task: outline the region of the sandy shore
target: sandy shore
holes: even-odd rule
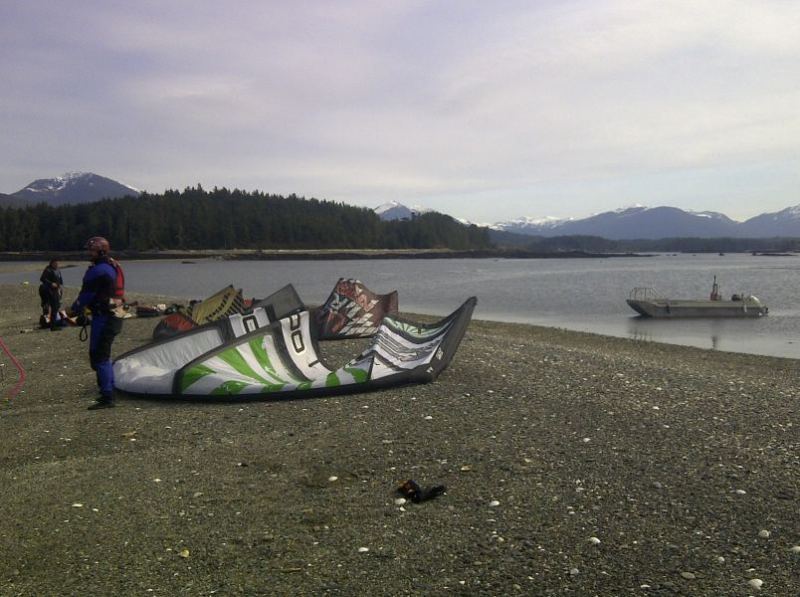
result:
[[[699,350],[521,325],[473,322],[451,367],[433,384],[360,395],[292,401],[212,404],[121,399],[117,409],[85,411],[95,394],[94,378],[76,329],[56,333],[34,330],[39,305],[35,287],[0,286],[0,335],[27,370],[28,380],[18,397],[0,400],[0,595],[287,595],[306,594],[749,595],[758,592],[750,582],[763,581],[761,595],[800,594],[800,589],[800,509],[800,375],[797,361]],[[447,484],[447,494],[427,503],[398,505],[393,490],[406,477],[425,485]],[[148,341],[155,319],[127,320],[115,355]],[[359,342],[324,347],[329,360],[338,364],[360,350]],[[4,395],[17,379],[9,359],[0,353]]]

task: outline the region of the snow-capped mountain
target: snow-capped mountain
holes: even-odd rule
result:
[[[743,233],[742,236],[753,237],[771,237],[778,236],[795,237],[800,236],[800,204],[774,213],[765,213],[750,219],[741,224]]]
[[[417,206],[410,208],[396,201],[393,201],[383,204],[373,209],[373,210],[383,221],[411,219],[415,216],[425,213],[433,211],[428,209]]]
[[[541,220],[524,218],[494,225],[495,229],[540,236],[559,236],[578,235],[597,236],[609,239],[649,239],[675,237],[711,237],[742,236],[743,225],[718,212],[691,212],[672,207],[657,207],[653,208],[637,205],[593,215],[582,219],[559,220],[552,218]]]
[[[557,227],[562,224],[571,220],[571,218],[567,219],[562,219],[548,216],[543,218],[520,217],[507,222],[501,222],[488,226],[494,230],[503,231],[531,235],[542,235],[546,231]]]
[[[99,175],[88,172],[70,172],[53,178],[37,179],[21,190],[7,196],[11,199],[5,204],[14,203],[18,205],[32,205],[43,202],[52,205],[87,203],[107,198],[114,198],[126,196],[137,196],[141,194],[138,189]]]

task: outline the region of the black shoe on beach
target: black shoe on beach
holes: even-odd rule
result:
[[[104,399],[100,399],[93,404],[88,407],[87,410],[95,410],[107,408],[111,408],[115,406],[115,404],[113,400]]]

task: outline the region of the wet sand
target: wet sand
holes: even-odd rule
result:
[[[38,310],[36,287],[0,286],[0,335],[28,372],[22,393],[0,404],[0,595],[237,595],[312,594],[755,595],[754,578],[763,581],[761,595],[798,595],[800,586],[800,507],[800,428],[797,361],[708,351],[523,325],[473,322],[450,368],[433,384],[342,397],[274,402],[216,403],[153,401],[121,397],[117,409],[85,411],[95,396],[95,380],[76,328],[56,333],[35,329]],[[428,485],[447,484],[447,494],[422,504],[397,504],[396,485],[407,477]],[[113,350],[117,354],[148,341],[157,319],[128,320]],[[349,341],[324,346],[329,362],[339,364],[358,352],[363,342]],[[11,361],[0,352],[0,388],[5,396],[17,378]],[[168,303],[165,297],[130,297]]]

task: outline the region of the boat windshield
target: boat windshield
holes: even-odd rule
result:
[[[649,287],[636,287],[630,291],[629,298],[633,300],[648,300],[652,301],[660,298],[659,294],[653,288]]]

